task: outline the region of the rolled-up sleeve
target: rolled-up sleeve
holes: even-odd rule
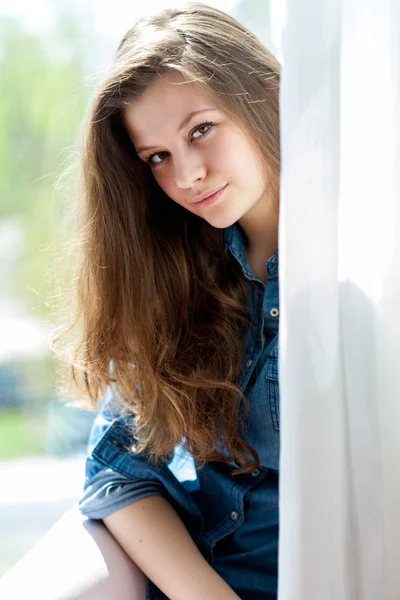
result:
[[[101,519],[113,512],[130,504],[148,496],[157,495],[165,495],[165,491],[164,487],[160,482],[153,480],[138,480],[130,478],[109,468],[103,468],[92,477],[79,502],[79,510],[87,517],[93,519]]]
[[[194,538],[199,536],[204,526],[203,519],[195,500],[190,492],[199,488],[199,482],[196,470],[187,470],[187,461],[183,460],[178,446],[171,455],[162,460],[154,460],[147,451],[136,451],[136,426],[133,416],[122,407],[109,388],[100,406],[90,433],[87,448],[84,485],[78,505],[80,512],[86,517],[99,520],[104,519],[107,515],[148,496],[161,495],[171,502],[186,525]]]

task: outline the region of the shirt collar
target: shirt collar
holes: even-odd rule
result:
[[[247,263],[245,252],[245,240],[240,228],[237,223],[235,223],[224,230],[225,251],[230,251],[236,258],[240,263],[242,267],[246,267]]]

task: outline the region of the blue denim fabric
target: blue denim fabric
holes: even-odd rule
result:
[[[132,439],[133,426],[128,417],[118,417],[118,407],[110,390],[93,425],[89,440],[84,491],[86,495],[80,506],[82,512],[90,517],[91,485],[97,475],[107,469],[119,475],[117,490],[122,479],[127,477],[132,489],[131,496],[121,502],[117,495],[115,504],[109,499],[107,506],[108,512],[148,495],[160,493],[166,496],[177,511],[199,549],[207,560],[243,600],[260,600],[275,599],[277,595],[279,510],[278,505],[279,471],[279,401],[278,358],[279,308],[278,250],[267,260],[268,281],[266,285],[252,272],[246,260],[244,242],[240,228],[235,224],[225,230],[226,252],[230,252],[237,260],[245,277],[252,282],[249,304],[251,310],[252,324],[246,336],[246,353],[240,375],[240,384],[249,400],[250,409],[246,422],[241,427],[246,438],[259,454],[261,467],[250,474],[232,476],[233,463],[208,463],[201,469],[197,469],[189,453],[178,444],[170,462],[159,467],[152,466],[144,453],[136,454],[126,449]],[[148,580],[147,599],[161,600],[167,598],[152,582]]]

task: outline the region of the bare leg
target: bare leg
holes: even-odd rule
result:
[[[0,599],[5,600],[109,600],[145,600],[145,576],[126,554],[101,521],[87,520],[75,506],[63,516],[29,553],[17,563],[0,581]]]

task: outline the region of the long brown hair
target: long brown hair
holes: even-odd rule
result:
[[[172,70],[180,72],[184,78],[210,93],[221,108],[246,130],[263,160],[273,196],[278,194],[279,170],[279,64],[252,33],[228,14],[201,3],[191,3],[182,8],[168,8],[156,15],[140,19],[127,33],[121,42],[109,73],[94,96],[84,121],[80,163],[80,192],[78,197],[77,236],[74,240],[76,271],[73,278],[72,295],[67,301],[72,311],[69,322],[53,337],[53,351],[63,355],[69,390],[84,405],[94,409],[108,386],[114,387],[122,406],[135,417],[136,452],[145,450],[155,459],[167,457],[181,440],[200,466],[207,461],[234,461],[238,467],[235,473],[248,472],[258,466],[258,455],[238,432],[238,425],[248,405],[237,384],[243,358],[245,333],[250,323],[246,306],[248,289],[237,264],[225,251],[222,231],[173,202],[156,183],[149,166],[139,159],[123,125],[122,111],[126,103],[141,95],[155,78]]]

